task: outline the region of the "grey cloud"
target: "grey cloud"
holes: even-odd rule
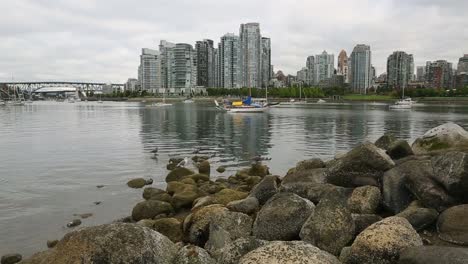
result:
[[[219,42],[220,36],[227,32],[238,33],[239,24],[252,21],[261,22],[262,34],[272,39],[272,62],[278,70],[293,74],[303,66],[307,56],[317,54],[325,50],[336,55],[344,48],[350,55],[353,46],[359,43],[370,44],[373,52],[373,62],[379,73],[385,71],[386,57],[395,50],[403,50],[415,55],[416,65],[422,65],[427,60],[446,59],[455,63],[463,53],[467,53],[468,33],[468,21],[463,13],[468,7],[468,1],[413,0],[409,1],[385,0],[372,1],[362,0],[339,1],[299,0],[284,1],[244,0],[231,1],[211,0],[156,0],[124,1],[120,0],[16,0],[0,2],[0,10],[6,10],[0,17],[0,80],[10,80],[12,75],[18,80],[58,79],[123,82],[129,77],[135,77],[141,48],[145,47],[156,48],[160,39],[194,44],[197,39],[209,38]]]

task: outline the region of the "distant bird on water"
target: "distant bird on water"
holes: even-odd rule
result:
[[[151,153],[156,154],[157,154],[158,150],[158,147],[154,147],[156,148],[152,150]]]
[[[189,161],[188,157],[185,157],[182,161],[178,163],[176,167],[183,167],[187,165],[188,165]]]

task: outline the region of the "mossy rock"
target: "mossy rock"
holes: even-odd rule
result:
[[[195,174],[188,176],[187,177],[187,178],[191,178],[192,179],[196,182],[199,183],[197,182],[203,181],[201,182],[206,182],[210,180],[209,175],[200,173],[196,174]]]
[[[234,190],[230,189],[224,189],[214,195],[214,203],[217,204],[221,204],[226,205],[230,202],[243,199],[247,197],[249,193]]]
[[[170,239],[170,240],[174,242],[174,243],[182,241],[183,237],[182,224],[178,219],[174,218],[162,218],[160,219],[154,220],[153,223],[152,228]]]
[[[174,209],[173,209],[172,205],[166,202],[154,200],[148,200],[139,203],[133,208],[132,213],[132,219],[136,221],[139,221],[143,219],[152,219],[157,216],[162,214],[171,215],[174,213]]]
[[[185,178],[180,181],[180,182],[185,184],[196,185],[196,181],[194,179],[187,177],[189,178]]]
[[[223,166],[218,167],[216,170],[218,173],[224,173],[226,170],[227,169]]]
[[[178,167],[176,168],[170,172],[169,173],[166,177],[166,182],[168,183],[174,181],[179,181],[181,180],[186,176],[195,174],[195,172],[187,168],[182,167]]]
[[[260,163],[254,163],[248,171],[248,175],[253,176],[258,176],[263,177],[269,174],[269,169],[267,166]]]
[[[262,177],[258,176],[249,176],[246,180],[245,178],[245,183],[249,184],[247,185],[253,186],[259,183],[262,179]]]
[[[146,184],[146,180],[142,178],[136,178],[134,179],[133,179],[127,182],[127,185],[131,188],[143,188]]]
[[[198,167],[197,165],[200,174],[204,174],[209,176],[210,174],[211,167],[209,161],[207,160],[206,160],[202,161],[202,162],[198,164]]]
[[[154,195],[148,200],[155,200],[167,202],[172,204],[172,199],[171,195],[170,195],[167,193],[163,193],[155,195]]]
[[[151,197],[157,195],[167,193],[164,190],[152,187],[146,187],[143,191],[143,198],[146,200],[151,199]]]

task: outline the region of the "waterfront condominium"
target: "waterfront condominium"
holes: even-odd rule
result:
[[[347,83],[349,82],[348,63],[348,58],[347,54],[345,50],[341,50],[341,51],[338,56],[338,66],[337,73],[340,75],[344,76],[344,80],[346,84]]]
[[[428,61],[426,64],[426,86],[433,88],[441,88],[448,89],[452,88],[453,80],[453,74],[452,63],[450,63],[445,60],[438,60],[433,62]]]
[[[196,52],[197,70],[197,86],[206,87],[214,87],[215,73],[214,49],[213,45],[213,41],[208,39],[204,39],[204,40],[196,42],[195,48]]]
[[[160,74],[161,78],[161,86],[160,93],[166,93],[168,92],[167,88],[169,88],[171,78],[172,70],[173,49],[174,49],[176,44],[161,39],[160,43],[159,48],[161,60]]]
[[[419,66],[417,67],[416,76],[416,80],[419,82],[424,82],[425,80],[425,76],[426,72],[425,71],[426,67],[424,66]]]
[[[402,51],[395,51],[388,57],[387,62],[387,84],[389,88],[398,89],[402,89],[407,88],[408,84],[412,80],[414,72],[414,60],[413,55],[406,53]]]
[[[192,46],[192,45],[184,43],[177,43],[173,49],[171,63],[172,63],[171,70],[171,74],[170,89],[171,93],[183,95],[187,95],[191,93],[191,89],[195,87],[197,82],[196,59],[196,54]]]
[[[160,70],[161,63],[159,51],[147,48],[143,48],[140,57],[140,65],[138,71],[138,81],[140,85],[142,90],[147,92],[156,93],[157,89],[161,87],[161,77],[158,73],[158,70]]]
[[[459,58],[459,61],[457,67],[457,73],[459,74],[464,73],[468,73],[468,54],[464,54],[464,56]]]
[[[247,23],[240,25],[240,61],[239,65],[240,69],[240,78],[242,87],[250,87],[254,88],[261,87],[262,83],[261,65],[262,43],[260,31],[260,27],[259,23]]]
[[[357,44],[354,48],[351,54],[350,59],[351,60],[350,65],[351,66],[349,70],[351,71],[350,78],[351,86],[354,91],[359,93],[366,94],[372,83],[371,80],[371,53],[370,46],[362,44]]]
[[[319,54],[315,56],[315,64],[314,68],[315,72],[314,76],[315,84],[319,84],[321,81],[325,81],[327,79],[331,78],[334,72],[334,56],[333,54],[329,54],[325,51],[323,51],[322,54]]]
[[[219,87],[226,88],[239,88],[243,86],[241,84],[239,62],[240,50],[239,44],[240,45],[239,37],[232,33],[228,33],[222,36],[217,51],[217,58],[218,80]]]
[[[262,82],[262,87],[268,87],[270,81],[272,77],[271,72],[271,42],[270,38],[262,37],[262,49],[261,62]]]
[[[307,85],[311,85],[315,84],[314,79],[315,60],[315,57],[313,56],[308,56],[306,62],[306,67],[307,71],[306,76],[306,83]]]

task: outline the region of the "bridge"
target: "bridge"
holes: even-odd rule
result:
[[[89,91],[98,92],[102,92],[103,88],[107,88],[113,91],[118,89],[123,91],[124,84],[105,83],[91,82],[84,82],[62,81],[34,81],[30,82],[0,82],[0,87],[5,87],[6,86],[10,89],[18,90],[22,92],[33,93],[37,91],[42,88],[49,87],[72,87],[81,92],[91,92]]]

